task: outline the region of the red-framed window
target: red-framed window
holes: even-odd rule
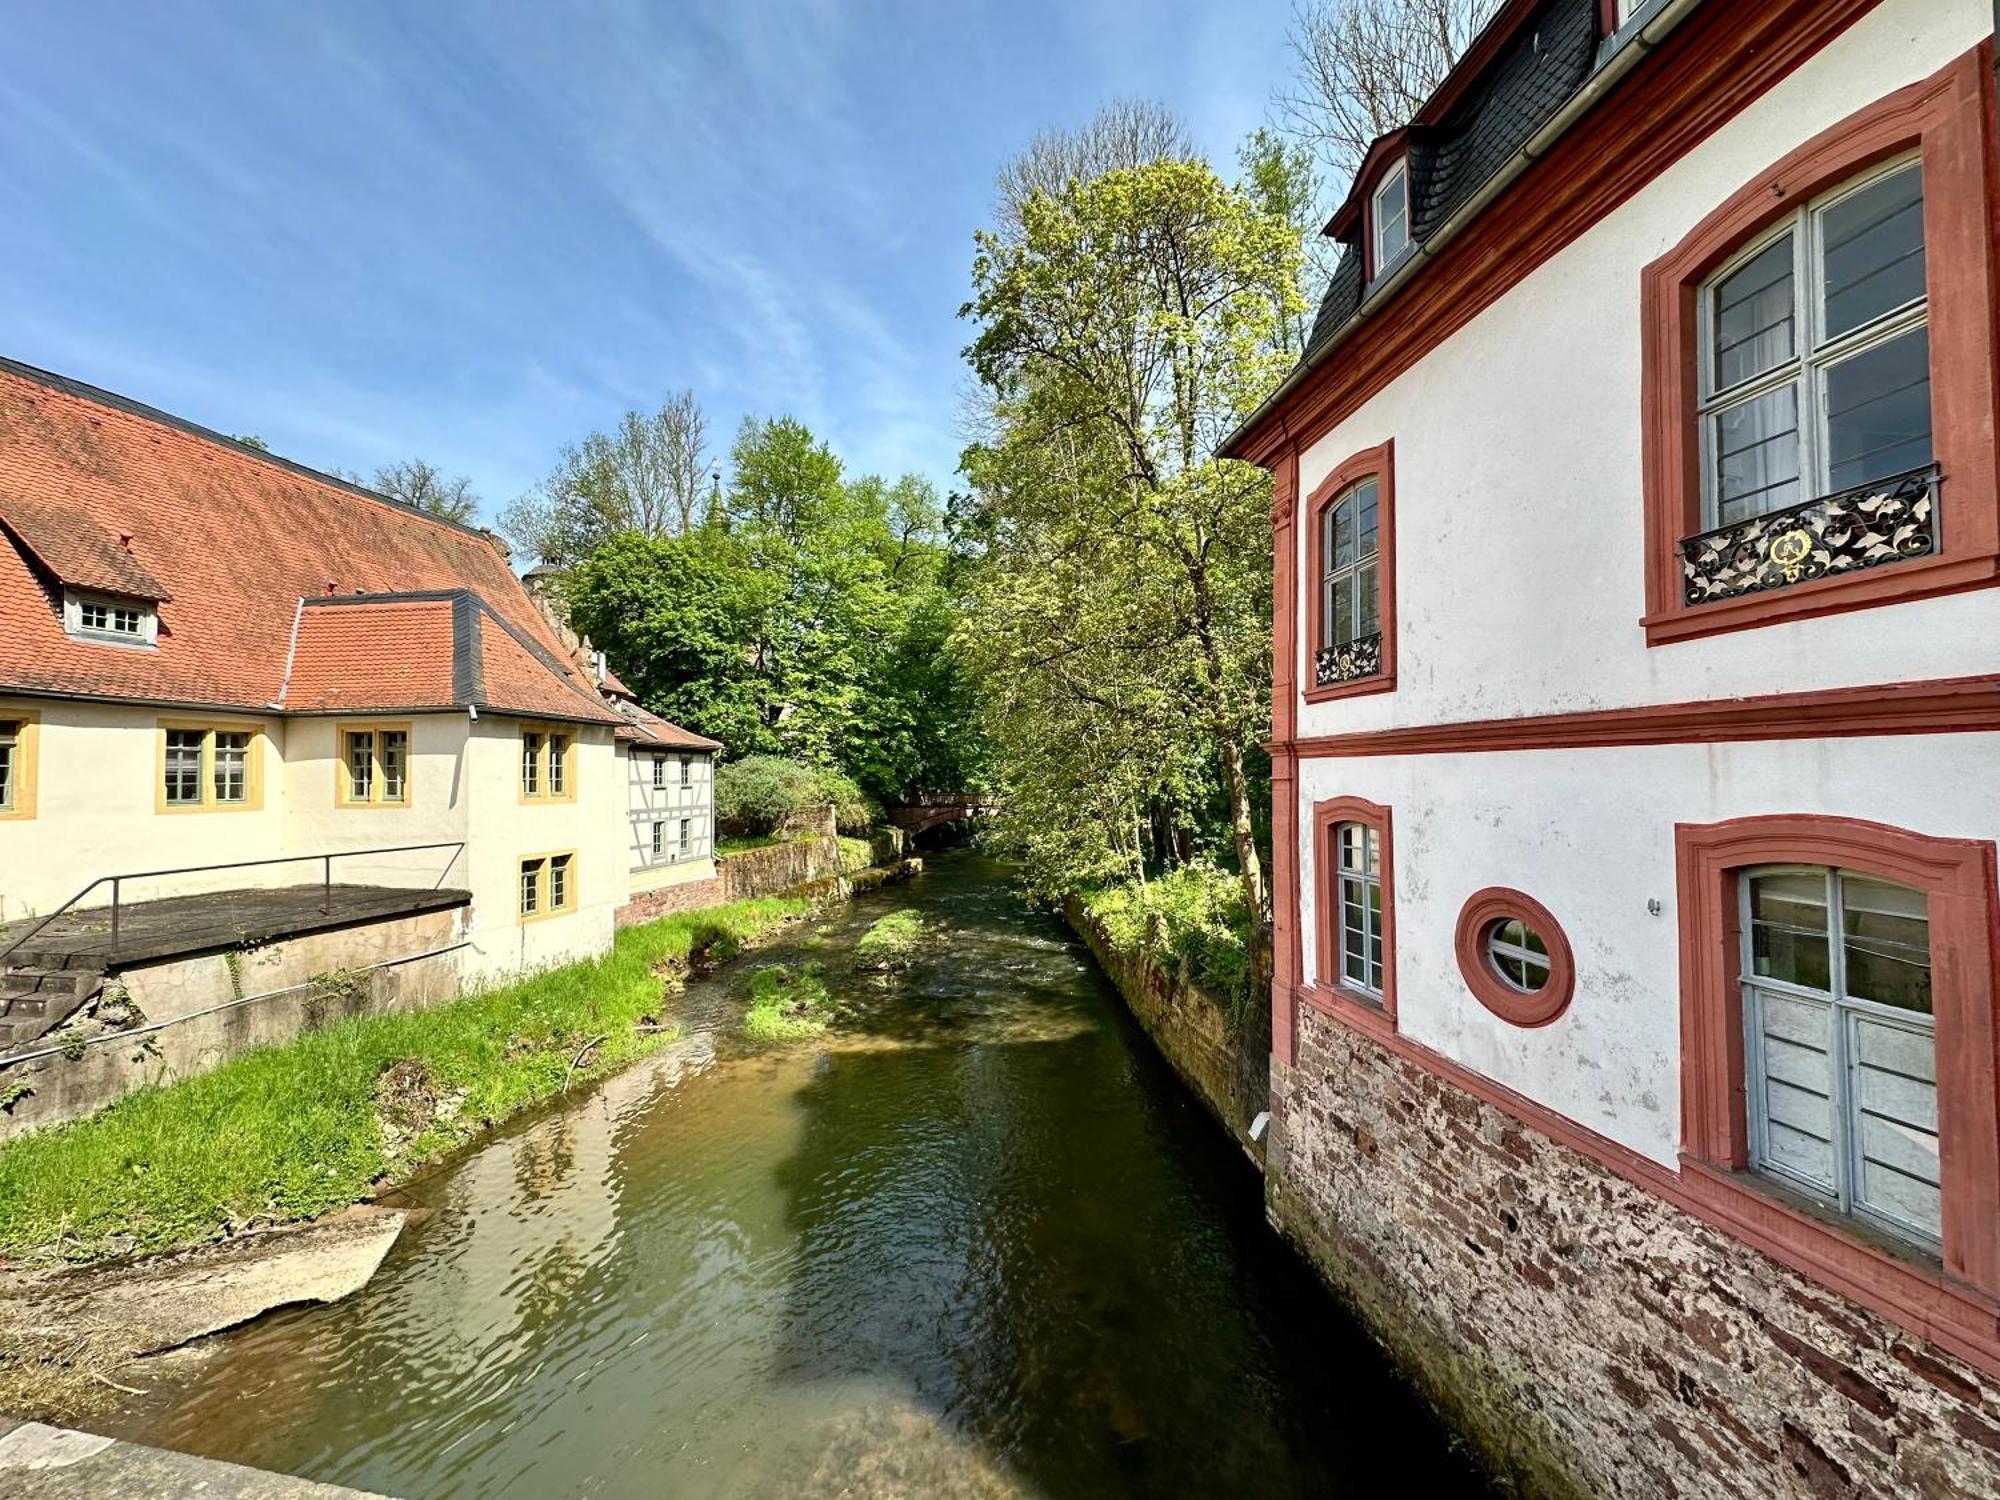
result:
[[[1482,1006],[1517,1027],[1536,1028],[1552,1023],[1568,1008],[1575,989],[1575,963],[1567,935],[1554,914],[1533,898],[1517,890],[1492,886],[1477,892],[1464,904],[1455,929],[1455,951],[1463,981]]]
[[[1306,506],[1307,587],[1311,590],[1309,644],[1303,697],[1310,703],[1394,690],[1396,665],[1396,569],[1394,441],[1355,454],[1328,474],[1314,490]]]
[[[1994,140],[1990,42],[1930,78],[1882,98],[1807,142],[1735,192],[1642,275],[1642,331],[1646,632],[1650,645],[2000,582],[2000,485],[1996,485]],[[1894,524],[1880,526],[1867,455],[1878,450],[1921,459],[1928,471],[1897,490]],[[1857,290],[1841,267],[1887,233],[1905,238]],[[1921,266],[1921,276],[1893,306],[1852,306]],[[1877,414],[1914,403],[1885,434],[1873,432]],[[1764,503],[1787,502],[1765,519]]]
[[[1314,971],[1303,991],[1306,1001],[1370,1032],[1394,1031],[1396,1023],[1395,888],[1392,812],[1388,807],[1356,797],[1339,797],[1315,803],[1313,822],[1313,863],[1316,899],[1316,953]]]
[[[1690,1193],[1754,1243],[1867,1304],[1992,1352],[2000,1305],[2000,1025],[1996,1025],[1995,934],[2000,917],[1992,842],[1935,837],[1861,820],[1797,814],[1676,827],[1681,955],[1683,1180]],[[1777,1110],[1760,1092],[1790,1096]],[[1781,1048],[1782,1064],[1759,1054]]]

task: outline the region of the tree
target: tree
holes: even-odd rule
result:
[[[561,450],[556,468],[528,494],[510,504],[501,517],[502,529],[517,546],[556,566],[575,561],[612,536],[631,531],[648,536],[686,535],[700,524],[704,515],[708,466],[706,417],[691,389],[670,396],[654,414],[629,410],[611,432],[595,432]]]
[[[270,453],[271,449],[266,441],[259,436],[251,434],[236,434],[231,436],[231,440],[237,443],[264,453]]]
[[[1264,911],[1262,866],[1253,829],[1246,758],[1268,720],[1270,481],[1258,469],[1212,458],[1216,446],[1290,368],[1282,325],[1303,313],[1296,227],[1197,161],[1161,160],[1034,192],[1022,207],[1019,230],[981,233],[966,314],[980,325],[967,356],[990,398],[985,429],[962,463],[977,496],[970,523],[983,548],[966,646],[977,663],[1010,816],[1030,808],[1050,826],[1028,832],[1046,881],[1056,841],[1082,862],[1136,861],[1149,818],[1171,843],[1209,776],[1220,782],[1228,840],[1251,912]]]
[[[1498,8],[1501,0],[1298,0],[1288,38],[1294,57],[1293,85],[1275,96],[1274,105],[1289,134],[1313,151],[1344,190],[1375,138],[1408,124]]]
[[[1003,165],[998,175],[995,211],[1001,238],[1019,239],[1025,206],[1038,193],[1056,197],[1074,180],[1088,181],[1114,170],[1139,167],[1166,160],[1193,160],[1198,154],[1185,123],[1168,109],[1153,101],[1121,99],[1106,105],[1079,131],[1049,130],[1037,134],[1026,149]]]
[[[380,467],[375,472],[371,488],[414,508],[456,523],[468,524],[477,516],[481,503],[467,475],[447,477],[425,459],[414,458]]]

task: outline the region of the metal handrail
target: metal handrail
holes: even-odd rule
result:
[[[0,961],[5,959],[107,882],[111,887],[111,940],[114,948],[119,940],[123,882],[236,869],[258,868],[290,863],[323,862],[321,914],[331,914],[332,860],[444,849],[453,850],[431,889],[438,890],[464,850],[464,841],[443,841],[431,843],[327,852],[115,874],[96,878],[0,950]]]

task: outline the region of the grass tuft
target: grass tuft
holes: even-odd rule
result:
[[[881,972],[899,971],[910,967],[924,939],[925,931],[922,919],[914,911],[898,910],[882,917],[870,926],[855,944],[853,951],[856,968]]]
[[[752,978],[750,1005],[744,1021],[745,1035],[762,1042],[785,1042],[803,1040],[824,1033],[830,1018],[831,998],[818,963],[808,963],[795,971],[784,965],[769,965],[758,970]]]
[[[200,1077],[132,1093],[89,1118],[28,1135],[0,1149],[0,1250],[83,1261],[194,1244],[258,1224],[311,1218],[362,1199],[379,1178],[404,1174],[499,1121],[562,1090],[585,1043],[604,1037],[573,1070],[577,1078],[608,1072],[669,1041],[674,1031],[657,1023],[665,973],[685,967],[695,953],[725,954],[809,909],[804,900],[766,899],[673,916],[619,933],[610,954],[477,993],[433,1010],[350,1018],[237,1058]],[[420,1078],[424,1095],[452,1102],[385,1136],[378,1106],[378,1079],[400,1064],[399,1078]]]

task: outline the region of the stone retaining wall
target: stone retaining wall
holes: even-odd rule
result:
[[[426,1008],[455,998],[461,993],[457,954],[442,951],[463,938],[464,907],[302,935],[245,950],[203,955],[135,967],[111,977],[139,1011],[134,1026],[106,1033],[77,1050],[0,1068],[0,1093],[26,1088],[0,1115],[0,1140],[91,1113],[138,1088],[197,1076],[254,1047],[282,1043],[330,1021],[365,1013]],[[62,1040],[59,1034],[29,1050],[42,1051]],[[243,1004],[229,1003],[247,996],[263,996]]]
[[[840,888],[844,877],[858,877],[865,872],[842,871],[840,846],[834,835],[824,834],[718,855],[716,877],[641,892],[617,911],[617,926],[623,927],[669,915],[769,896],[804,894],[831,899],[848,893]],[[869,836],[871,867],[894,870],[903,863],[904,839],[899,829],[876,830]]]
[[[1176,974],[1168,972],[1145,953],[1127,954],[1115,949],[1075,897],[1066,899],[1063,912],[1163,1056],[1223,1127],[1259,1162],[1264,1148],[1248,1134],[1254,1118],[1269,1107],[1270,1016],[1268,1007],[1254,1006],[1238,1031],[1231,1032],[1225,1006]]]
[[[1801,1276],[1424,1068],[1309,1007],[1301,1007],[1295,1068],[1274,1064],[1273,1126],[1266,1180],[1269,1215],[1495,1469],[1530,1494],[1642,1497],[1967,1497],[2000,1495],[2000,1383]]]

